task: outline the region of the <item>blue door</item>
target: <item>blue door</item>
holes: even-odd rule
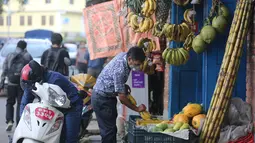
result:
[[[230,21],[228,30],[222,35],[218,34],[216,39],[208,48],[208,50],[204,53],[203,62],[203,104],[205,105],[206,109],[207,110],[210,105],[210,102],[214,91],[220,68],[223,58],[225,50],[230,27],[231,27],[231,22],[233,21]],[[236,85],[233,91],[233,97],[239,97],[245,100],[246,94],[246,47],[244,44],[244,49],[242,57],[238,75]],[[236,1],[230,0],[222,0],[222,1],[229,9],[231,13],[231,20],[233,17],[236,5]],[[211,6],[212,3],[211,0],[206,0],[204,4],[205,11],[204,16],[208,16]]]
[[[203,103],[206,110],[208,109],[216,83],[216,82],[223,57],[226,43],[228,35],[229,30],[223,35],[218,35],[214,42],[208,47],[207,51],[202,54],[198,55],[192,51],[190,52],[191,54],[189,62],[183,66],[170,66],[169,87],[169,96],[170,94],[169,103],[169,117],[171,117],[176,113],[180,112],[183,107],[189,102]],[[234,90],[234,95],[245,99],[246,86],[245,82],[246,72],[246,63],[245,59],[246,56],[245,47],[244,50],[240,67],[236,86]],[[196,5],[196,10],[197,14],[196,17],[196,21],[198,21],[198,26],[200,30],[203,25],[203,21],[209,13],[211,6],[211,0],[204,0],[204,4]],[[173,2],[172,6],[171,23],[180,23],[183,19],[183,13],[185,9],[193,7],[192,6],[188,6],[184,8],[176,6]],[[236,1],[228,0],[223,0],[221,1],[230,9],[232,18],[235,9]],[[172,42],[170,48],[178,47],[178,43]],[[230,22],[229,28],[231,24]]]

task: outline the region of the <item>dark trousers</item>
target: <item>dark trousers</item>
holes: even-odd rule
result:
[[[17,99],[16,115],[16,124],[18,124],[20,118],[19,114],[20,108],[21,99],[23,94],[23,90],[19,87],[21,86],[8,85],[7,90],[7,94],[6,111],[6,123],[8,123],[10,121],[14,122],[14,106],[16,102]]]
[[[79,71],[79,73],[87,73],[87,64],[83,63],[79,63],[78,61],[77,67]]]
[[[94,111],[97,119],[100,130],[100,134],[102,138],[102,143],[116,143],[117,141],[116,137],[117,131],[116,123],[117,115],[117,109],[116,104],[117,106],[117,101],[116,97],[106,98],[108,97],[103,97],[98,93],[94,91],[92,93],[92,98],[91,100],[93,108]]]
[[[73,106],[72,107],[70,110],[69,108],[67,112],[63,111],[64,115],[65,115],[64,124],[62,129],[61,138],[61,143],[78,143],[79,141],[80,124],[81,122],[82,104],[82,102],[80,102],[80,103]]]

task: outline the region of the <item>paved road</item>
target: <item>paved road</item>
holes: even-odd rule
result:
[[[6,97],[0,97],[0,143],[8,143],[8,135],[12,135],[14,131],[14,127],[13,130],[12,132],[6,132],[5,129],[6,126],[5,121],[5,116],[6,110],[5,112]]]

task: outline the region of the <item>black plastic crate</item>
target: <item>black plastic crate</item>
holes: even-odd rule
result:
[[[128,143],[197,143],[198,141],[198,137],[196,137],[191,131],[190,133],[189,140],[186,140],[168,135],[160,133],[156,133],[148,132],[147,131],[142,129],[136,128],[136,120],[137,118],[141,118],[140,116],[132,115],[129,116],[128,127]]]

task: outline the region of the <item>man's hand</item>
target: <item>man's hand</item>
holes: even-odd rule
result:
[[[138,112],[144,109],[144,107],[140,107],[141,105],[138,107],[132,104],[127,97],[128,96],[123,93],[119,93],[119,98],[120,102],[132,110],[136,111],[137,112]]]
[[[146,106],[143,104],[142,104],[138,106],[138,112],[141,112],[146,111]]]

